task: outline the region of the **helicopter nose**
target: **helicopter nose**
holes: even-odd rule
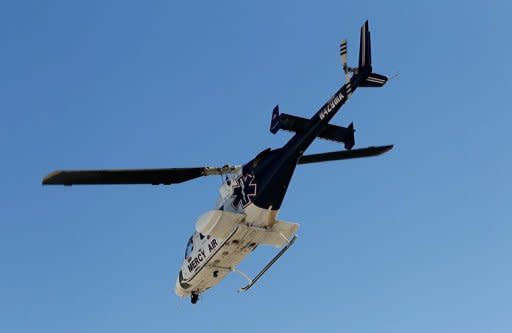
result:
[[[189,295],[189,292],[182,288],[180,284],[179,278],[177,278],[174,291],[175,291],[175,294],[181,297],[184,297]]]

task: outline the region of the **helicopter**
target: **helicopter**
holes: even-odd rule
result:
[[[229,273],[238,272],[249,282],[238,291],[248,291],[294,243],[297,238],[298,224],[279,220],[277,216],[297,165],[375,156],[391,151],[393,145],[376,146],[353,149],[355,143],[353,122],[346,127],[328,124],[358,87],[383,87],[388,80],[386,76],[373,72],[371,56],[371,41],[368,21],[364,21],[360,31],[360,40],[358,66],[353,68],[347,65],[347,41],[343,40],[340,45],[340,54],[346,81],[324,105],[309,119],[279,112],[279,105],[273,109],[269,131],[274,134],[281,130],[294,132],[290,140],[280,148],[263,150],[248,162],[242,165],[226,165],[219,167],[101,170],[61,170],[50,173],[42,181],[42,185],[88,185],[133,184],[169,185],[181,183],[204,176],[220,175],[223,179],[215,209],[207,211],[196,221],[194,233],[187,242],[183,263],[179,271],[174,292],[181,297],[190,297],[192,304],[196,303],[202,293],[216,285]],[[280,250],[253,279],[236,269],[237,265],[260,245],[276,246]],[[345,150],[305,155],[305,151],[318,138],[330,140],[344,145]]]

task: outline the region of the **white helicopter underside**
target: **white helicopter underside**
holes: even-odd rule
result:
[[[270,245],[287,248],[294,239],[299,226],[298,224],[275,220],[278,211],[259,208],[252,203],[241,209],[236,209],[231,205],[232,181],[227,181],[220,189],[221,197],[218,204],[224,210],[212,210],[202,215],[196,222],[195,231],[188,243],[185,258],[176,283],[175,291],[177,295],[182,296],[198,295],[208,289],[217,284],[229,273],[235,271],[241,274],[250,282],[243,290],[247,290],[270,266],[277,258],[268,265],[256,279],[252,280],[242,272],[236,270],[236,266],[259,245]]]

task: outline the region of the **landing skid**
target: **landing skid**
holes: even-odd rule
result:
[[[273,258],[267,264],[253,279],[251,279],[246,275],[239,271],[236,271],[239,273],[245,278],[249,281],[249,284],[239,289],[238,292],[245,291],[249,290],[266,272],[294,243],[297,237],[295,236],[289,241],[288,241],[287,245],[281,249],[279,253]]]

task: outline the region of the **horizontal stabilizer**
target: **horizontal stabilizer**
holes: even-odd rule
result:
[[[270,131],[274,134],[281,129],[298,133],[306,132],[311,120],[300,117],[283,113],[280,114],[278,106],[276,106],[273,111],[272,116]],[[319,138],[344,143],[346,149],[351,149],[355,144],[354,135],[355,130],[352,123],[347,127],[338,126],[330,124],[322,131],[318,135]]]
[[[223,174],[233,172],[239,169],[239,167],[226,165],[218,168],[203,167],[187,168],[140,169],[108,170],[71,170],[55,171],[46,176],[41,183],[44,185],[109,185],[132,184],[138,184],[167,185],[180,183],[203,176]]]
[[[385,146],[371,147],[346,151],[339,151],[307,155],[304,155],[299,159],[298,164],[303,164],[323,162],[358,158],[375,156],[383,154],[389,151],[393,148],[393,145],[387,145]]]

